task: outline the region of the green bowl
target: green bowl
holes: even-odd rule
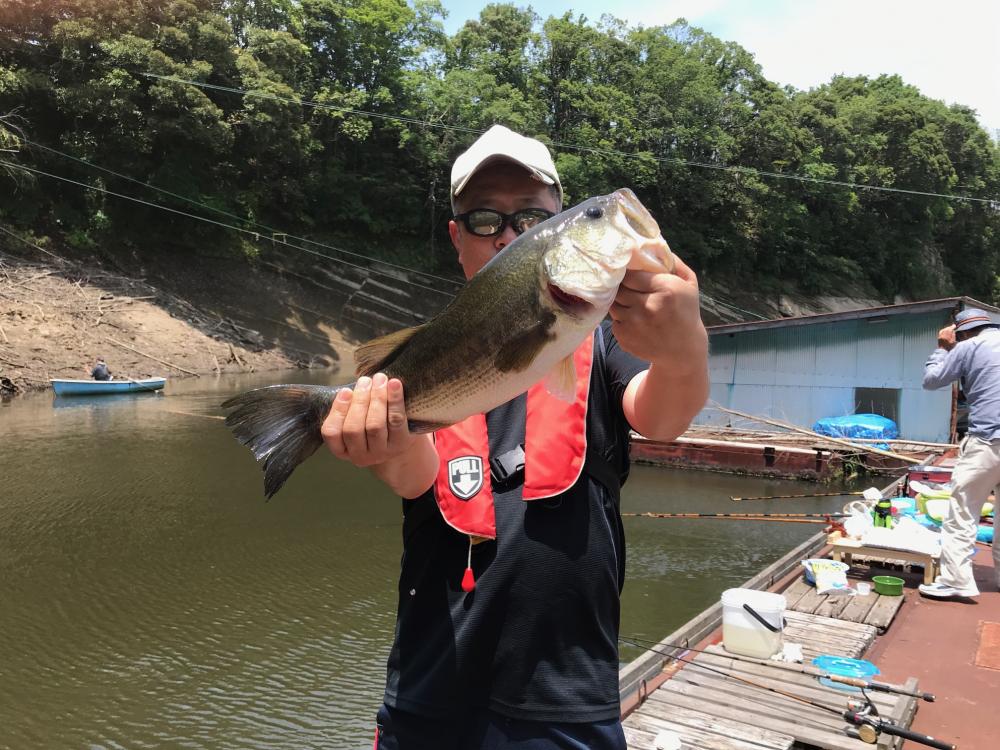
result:
[[[873,576],[873,580],[876,593],[887,596],[902,596],[904,580],[900,578],[892,576]]]

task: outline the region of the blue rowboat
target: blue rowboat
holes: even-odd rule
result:
[[[157,377],[140,380],[112,380],[104,381],[73,379],[51,379],[50,381],[57,396],[114,394],[140,392],[148,392],[163,389],[167,378]]]

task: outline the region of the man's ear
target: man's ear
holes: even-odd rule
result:
[[[459,228],[457,223],[453,218],[448,224],[449,235],[451,239],[454,248],[460,253],[458,236],[459,232]]]

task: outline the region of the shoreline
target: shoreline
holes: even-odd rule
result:
[[[7,398],[50,389],[50,379],[88,379],[96,359],[103,356],[116,379],[137,379],[160,376],[170,379],[297,368],[308,369],[334,366],[342,356],[349,356],[354,344],[340,330],[328,324],[301,320],[275,308],[274,301],[253,293],[253,284],[263,285],[277,297],[297,295],[277,273],[261,279],[261,272],[245,264],[241,273],[225,268],[226,276],[236,276],[229,285],[210,285],[209,300],[186,299],[159,283],[113,271],[94,263],[72,261],[33,245],[44,256],[32,260],[0,249],[0,396]],[[204,262],[187,269],[174,268],[162,276],[184,288],[186,274],[205,275]],[[255,314],[273,330],[265,334],[253,327]],[[233,295],[253,302],[250,308],[233,307]]]

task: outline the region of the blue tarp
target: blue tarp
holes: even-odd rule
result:
[[[817,420],[812,429],[819,434],[841,438],[856,438],[880,440],[889,440],[897,438],[899,434],[897,424],[892,420],[877,414],[856,414],[844,416],[824,418]],[[887,443],[876,443],[875,446],[885,450],[889,447]]]

